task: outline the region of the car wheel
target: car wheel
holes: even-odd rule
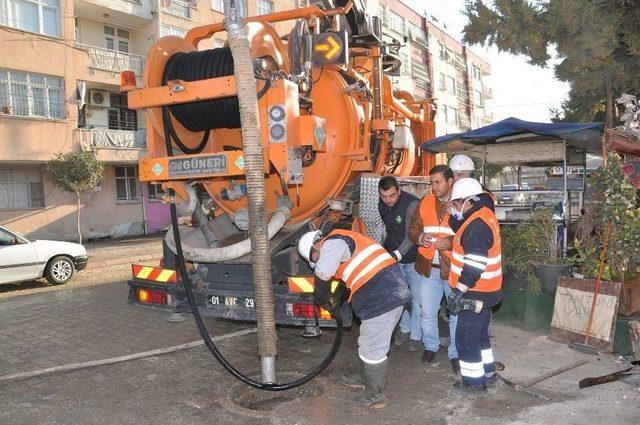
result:
[[[57,285],[64,284],[70,280],[75,273],[75,268],[73,262],[68,257],[62,256],[58,256],[50,260],[45,270],[45,277],[50,284]]]

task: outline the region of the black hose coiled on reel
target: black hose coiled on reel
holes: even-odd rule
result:
[[[163,86],[170,80],[180,79],[189,82],[234,75],[234,65],[230,48],[224,47],[209,50],[175,53],[167,62],[163,75]],[[169,107],[170,111],[185,128],[193,132],[199,132],[222,128],[240,128],[240,118],[238,98],[234,96],[230,97],[173,105]]]
[[[163,122],[168,126],[168,130],[180,150],[187,154],[196,154],[202,152],[209,138],[210,130],[221,128],[240,128],[240,119],[238,98],[233,97],[214,99],[162,107]],[[189,82],[233,75],[234,71],[233,59],[229,47],[219,48],[185,53],[181,52],[172,55],[167,62],[163,73],[162,84],[166,85],[168,81],[178,79]],[[185,128],[193,132],[205,132],[199,145],[194,148],[187,147],[180,139],[172,124],[171,115],[175,117]]]

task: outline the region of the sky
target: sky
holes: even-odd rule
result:
[[[486,101],[488,112],[494,114],[494,121],[498,121],[511,116],[529,121],[550,122],[550,109],[557,106],[568,97],[569,85],[554,78],[554,72],[551,67],[545,68],[529,65],[524,57],[498,52],[497,48],[474,45],[469,47],[472,51],[484,59],[491,65],[492,73],[486,80],[487,84],[493,91],[493,99]],[[427,18],[442,28],[444,24],[448,33],[458,40],[462,39],[462,30],[466,23],[467,19],[461,12],[464,8],[465,0],[401,0],[420,13],[426,11]],[[437,18],[436,23],[432,17]]]

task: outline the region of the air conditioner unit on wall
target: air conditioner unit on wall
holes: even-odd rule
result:
[[[110,107],[110,92],[105,90],[90,89],[89,92],[90,105],[96,107]]]

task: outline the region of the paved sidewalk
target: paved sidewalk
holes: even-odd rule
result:
[[[171,323],[166,320],[168,313],[160,310],[132,306],[127,303],[129,287],[124,281],[95,287],[52,292],[15,298],[0,302],[0,376],[79,362],[98,360],[182,344],[200,339],[191,316],[186,316],[185,322]],[[215,325],[215,334],[231,332],[239,329],[237,324],[221,322]]]
[[[279,405],[263,419],[252,419],[229,409],[223,402],[238,383],[216,363],[204,347],[110,365],[53,374],[22,380],[0,382],[0,424],[31,424],[35,423],[84,424],[263,424],[268,422],[283,425],[349,423],[353,425],[394,424],[512,424],[640,424],[640,391],[619,382],[578,391],[577,383],[581,378],[599,375],[622,369],[625,365],[610,355],[586,356],[539,335],[496,323],[493,342],[497,359],[506,363],[505,376],[518,383],[583,358],[589,359],[590,363],[531,387],[552,400],[545,401],[502,385],[496,393],[484,400],[470,401],[454,397],[450,390],[455,378],[451,373],[445,350],[440,350],[433,365],[425,366],[420,361],[420,353],[409,352],[406,347],[391,347],[387,409],[370,410],[353,402],[354,394],[339,383],[342,374],[356,367],[357,327],[345,332],[343,343],[334,362],[317,380],[326,390],[318,397],[301,397]],[[199,339],[191,317],[180,323],[168,323],[166,312],[127,305],[127,283],[115,282],[89,288],[65,289],[50,293],[15,297],[0,302],[0,375],[102,359],[182,344]],[[334,332],[327,330],[321,339],[302,339],[297,328],[279,328],[278,371],[303,373],[316,366],[328,352]],[[226,340],[220,346],[226,357],[243,372],[257,372],[256,334]],[[231,333],[254,325],[211,319],[207,324],[216,335]]]
[[[133,238],[111,239],[95,242],[85,243],[84,245],[88,252],[89,258],[87,269],[92,269],[106,267],[115,265],[136,263],[148,263],[153,266],[159,261],[162,256],[162,241],[165,233]]]

